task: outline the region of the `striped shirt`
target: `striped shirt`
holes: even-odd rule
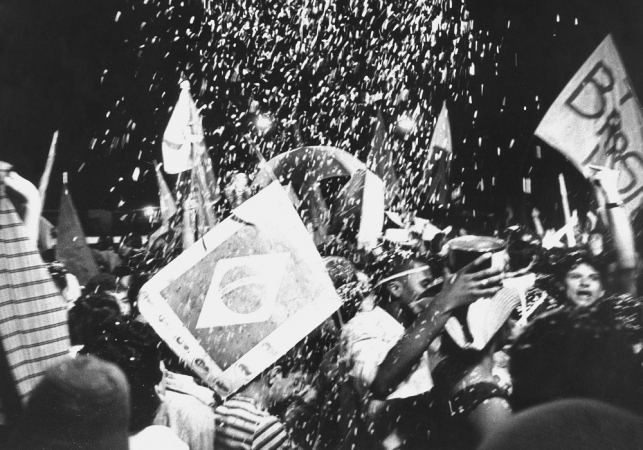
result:
[[[216,429],[215,448],[219,450],[234,449],[257,450],[289,449],[291,446],[284,426],[278,418],[259,408],[254,399],[237,395],[232,397],[219,406],[215,408]]]
[[[17,414],[20,409],[19,399],[24,406],[32,390],[39,382],[47,368],[68,357],[69,345],[66,304],[50,275],[39,253],[35,242],[30,239],[28,231],[17,213],[13,204],[6,195],[2,172],[5,163],[0,162],[0,357],[0,416]],[[5,421],[0,417],[0,424]]]

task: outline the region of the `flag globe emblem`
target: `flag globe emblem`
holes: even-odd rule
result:
[[[263,322],[269,320],[273,312],[281,284],[284,278],[290,258],[289,253],[274,253],[276,254],[255,255],[223,259],[217,263],[212,278],[209,289],[204,299],[203,306],[196,325],[197,329]]]

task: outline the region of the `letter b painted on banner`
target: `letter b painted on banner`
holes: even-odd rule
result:
[[[613,74],[610,68],[605,65],[603,61],[599,61],[588,74],[567,99],[564,103],[577,114],[585,118],[594,119],[601,117],[605,112],[607,105],[605,95],[609,92],[613,90],[615,82]]]

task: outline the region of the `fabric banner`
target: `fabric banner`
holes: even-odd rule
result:
[[[643,116],[641,107],[632,90],[622,61],[612,38],[609,34],[575,75],[554,102],[535,131],[536,135],[561,152],[576,165],[579,170],[587,175],[587,166],[591,164],[609,167],[620,171],[619,187],[625,207],[630,214],[638,208],[643,198]]]
[[[429,203],[436,203],[446,207],[450,200],[449,195],[449,174],[452,151],[452,141],[450,125],[446,103],[444,102],[433,132],[429,147],[429,153],[424,170],[424,177],[423,181],[427,191],[427,198]]]
[[[197,238],[201,237],[217,223],[218,219],[214,211],[214,205],[218,197],[218,188],[211,161],[205,142],[201,116],[195,103],[190,93],[189,82],[183,81],[181,85],[181,93],[164,133],[162,147],[164,169],[166,173],[175,174],[190,170],[190,177],[185,195],[181,197],[181,201],[190,198],[194,208],[195,216],[194,226],[197,233]]]
[[[4,182],[0,179],[0,337],[3,361],[0,366],[11,373],[0,373],[0,393],[5,413],[16,414],[12,407],[11,397],[17,394],[24,404],[33,388],[37,385],[47,368],[68,355],[69,345],[66,304],[50,275],[34,243],[29,239],[28,234],[13,204],[5,195]]]
[[[273,183],[233,211],[232,216],[222,222],[153,277],[142,289],[139,298],[139,310],[172,349],[222,397],[227,397],[252,380],[318,326],[338,308],[341,303],[326,272],[323,262],[285,192],[278,183]]]
[[[189,83],[185,81],[181,83],[181,91],[178,100],[172,113],[163,136],[162,147],[162,151],[164,171],[169,174],[177,174],[191,169],[194,165],[199,151],[206,151],[201,147],[193,148],[193,144],[198,143],[203,141],[203,137],[200,118],[193,100],[190,94]],[[201,135],[197,134],[200,128]]]
[[[62,191],[57,229],[56,259],[63,263],[68,271],[78,278],[81,285],[85,285],[93,276],[99,273],[98,267],[95,261],[91,250],[87,244],[85,235],[67,187],[67,185],[63,185]]]

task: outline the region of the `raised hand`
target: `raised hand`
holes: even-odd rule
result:
[[[494,295],[501,287],[501,283],[504,277],[503,269],[494,267],[480,270],[489,260],[493,255],[487,252],[454,274],[451,274],[447,269],[445,275],[445,282],[442,290],[439,296],[444,297],[444,302],[445,312],[467,305],[482,297],[489,297]]]

